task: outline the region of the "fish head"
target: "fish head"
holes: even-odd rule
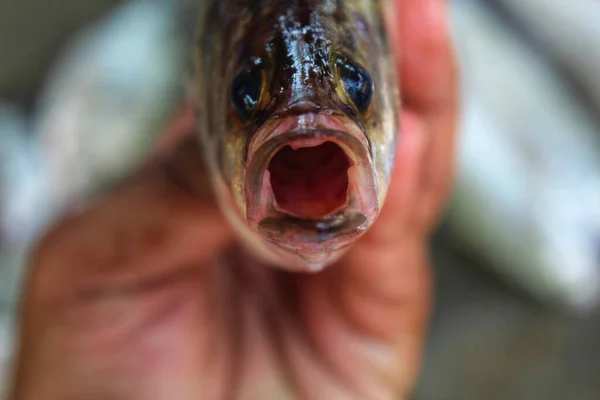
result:
[[[210,13],[198,46],[196,67],[199,78],[200,133],[221,207],[252,249],[269,261],[296,270],[317,271],[338,259],[375,221],[384,202],[394,161],[397,135],[398,92],[390,50],[387,46],[381,14],[373,5],[368,11],[349,8],[344,1],[267,2],[264,9],[227,6],[227,1],[214,6],[212,18]]]

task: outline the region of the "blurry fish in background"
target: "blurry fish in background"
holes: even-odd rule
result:
[[[450,234],[464,246],[490,263],[501,275],[524,288],[539,299],[580,311],[595,307],[600,295],[600,132],[590,115],[586,114],[580,100],[563,85],[559,76],[532,51],[481,2],[464,0],[453,2],[453,27],[462,71],[464,103],[464,112],[460,147],[458,179],[448,218]]]
[[[552,0],[495,0],[499,5],[518,21],[525,31],[531,34],[549,55],[560,65],[571,73],[582,89],[586,91],[595,104],[596,110],[600,111],[600,2],[596,0],[581,0],[568,2]]]
[[[186,41],[181,39],[178,25],[176,1],[140,0],[125,3],[101,21],[78,34],[61,55],[50,72],[46,85],[39,98],[34,127],[49,168],[49,177],[52,194],[52,207],[58,212],[66,206],[102,191],[126,177],[143,162],[182,95],[184,64],[186,60]]]

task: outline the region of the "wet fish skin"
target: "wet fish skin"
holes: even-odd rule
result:
[[[263,260],[297,270],[319,270],[341,256],[351,243],[363,234],[373,222],[384,201],[394,160],[399,104],[398,88],[382,16],[390,5],[386,1],[326,0],[287,1],[281,0],[225,0],[205,2],[199,11],[197,42],[195,48],[195,77],[194,98],[200,114],[199,131],[200,139],[216,193],[223,211],[249,248]],[[256,177],[257,186],[252,185],[254,156],[268,140],[268,133],[284,136],[288,132],[294,131],[304,138],[318,136],[323,127],[352,134],[339,138],[340,147],[347,145],[366,155],[361,166],[360,190],[371,193],[370,202],[363,196],[358,200],[367,218],[365,223],[355,227],[350,234],[328,235],[319,241],[287,240],[280,236],[261,233],[258,227],[264,200],[252,201],[262,183],[261,175]],[[256,68],[260,69],[261,81],[260,97],[251,116],[246,120],[237,113],[230,98],[232,84],[242,70]],[[345,62],[364,68],[373,80],[373,98],[365,113],[351,100],[340,79],[339,64]],[[279,230],[288,229],[286,216],[280,215]],[[313,221],[315,235],[319,221]]]

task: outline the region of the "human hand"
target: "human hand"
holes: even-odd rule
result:
[[[234,244],[234,235],[215,207],[196,147],[190,139],[178,140],[195,128],[193,112],[184,109],[169,128],[161,157],[137,178],[79,214],[68,216],[44,238],[33,257],[31,276],[27,284],[21,318],[21,344],[12,396],[14,400],[118,399],[122,400],[253,399],[301,398],[312,399],[394,399],[406,397],[417,378],[430,301],[430,279],[426,249],[428,236],[438,218],[451,183],[456,109],[455,69],[446,22],[446,4],[440,0],[401,0],[398,7],[400,27],[389,29],[402,54],[398,64],[403,93],[402,132],[395,169],[385,206],[373,227],[340,262],[315,275],[294,274],[258,265]]]

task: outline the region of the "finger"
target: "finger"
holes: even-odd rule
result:
[[[454,54],[448,24],[448,8],[445,0],[396,0],[397,24],[392,29],[395,42],[398,49],[397,56],[398,68],[404,105],[419,112],[426,114],[442,109],[446,109],[455,99],[456,84]]]
[[[178,109],[177,107],[175,114],[166,128],[164,133],[160,138],[155,148],[154,158],[163,158],[173,153],[182,142],[196,134],[197,122],[197,114],[195,108],[190,103],[183,103]]]
[[[420,175],[420,193],[419,208],[415,210],[415,221],[421,224],[423,229],[430,230],[435,224],[440,214],[453,181],[456,125],[458,104],[457,87],[457,69],[448,24],[446,0],[404,0],[396,2],[398,9],[397,42],[400,49],[398,68],[401,83],[404,111],[418,115],[423,121],[427,144],[427,149],[423,157],[423,166]]]
[[[419,232],[415,232],[411,227],[412,211],[417,200],[415,188],[419,186],[419,173],[421,166],[422,156],[426,149],[423,130],[425,128],[415,116],[409,116],[403,120],[404,138],[399,142],[398,154],[386,202],[377,221],[367,233],[348,254],[338,272],[341,277],[338,281],[345,309],[357,327],[369,334],[380,338],[395,339],[401,330],[401,326],[409,321],[410,325],[417,321],[423,322],[423,310],[421,306],[429,295],[425,252],[426,238]],[[402,319],[398,314],[398,309],[401,305],[403,310]]]
[[[203,293],[201,265],[230,240],[231,234],[209,195],[208,185],[196,143],[184,141],[171,157],[149,168],[130,183],[82,212],[68,217],[44,237],[34,255],[24,303],[19,361],[14,399],[45,398],[118,398],[117,393],[146,393],[162,399],[198,385],[195,365],[202,329],[198,324]],[[166,378],[179,382],[167,397],[159,397]],[[142,383],[132,384],[131,379],[156,378],[156,384]],[[176,351],[174,343],[189,343],[187,350]],[[169,368],[178,370],[175,377]],[[153,362],[143,363],[150,358]]]
[[[418,190],[422,184],[421,179],[423,171],[424,161],[428,145],[428,138],[427,127],[419,116],[406,110],[403,114],[400,126],[401,137],[398,143],[394,167],[384,205],[376,221],[361,241],[359,249],[363,247],[372,248],[395,248],[400,240],[405,237],[406,231],[413,228],[412,223],[414,209],[417,205]]]

